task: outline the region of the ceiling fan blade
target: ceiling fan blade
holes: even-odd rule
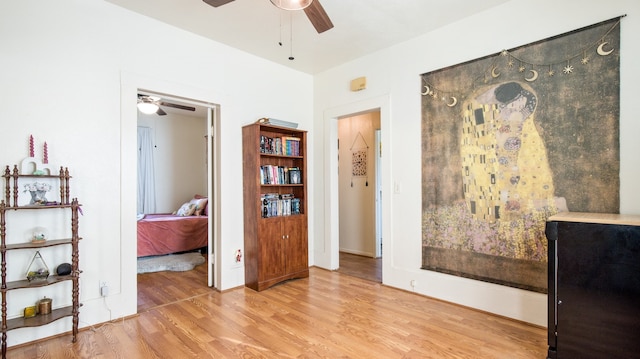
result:
[[[167,113],[159,107],[158,106],[158,110],[156,112],[157,115],[162,116],[167,115]]]
[[[322,33],[334,27],[334,26],[324,9],[318,0],[314,0],[309,6],[304,9],[305,13],[317,31],[318,33]]]
[[[173,103],[163,102],[159,102],[158,104],[162,106],[172,107],[175,108],[190,111],[195,111],[195,107],[187,106]]]
[[[214,7],[218,7],[226,4],[235,0],[202,0],[206,3]]]

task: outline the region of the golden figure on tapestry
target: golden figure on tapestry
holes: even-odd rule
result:
[[[475,219],[491,223],[498,222],[498,232],[512,241],[515,249],[515,258],[525,258],[534,248],[529,249],[525,247],[539,247],[540,243],[533,242],[527,243],[530,237],[525,237],[525,222],[528,216],[539,218],[567,210],[564,200],[554,196],[554,186],[545,146],[535,126],[535,110],[537,103],[537,97],[532,89],[525,84],[513,81],[482,88],[471,96],[471,100],[463,106],[462,133],[460,148],[463,191],[468,210]]]

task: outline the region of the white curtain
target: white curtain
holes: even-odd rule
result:
[[[155,213],[156,209],[155,182],[153,150],[153,142],[152,129],[147,127],[137,127],[138,145],[137,172],[137,214]]]

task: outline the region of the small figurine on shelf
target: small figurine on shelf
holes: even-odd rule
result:
[[[63,276],[71,274],[72,270],[72,265],[69,263],[61,263],[56,269],[56,274],[59,276]]]
[[[49,275],[49,271],[45,268],[40,268],[34,271],[29,271],[27,276],[27,280],[30,282],[34,280],[45,280],[47,279]]]
[[[39,251],[36,251],[27,271],[27,280],[30,282],[34,280],[46,280],[49,275],[49,269],[41,255]]]
[[[35,227],[32,232],[32,242],[35,243],[43,243],[46,241],[48,236],[46,228],[42,227]]]
[[[41,182],[35,182],[33,183],[27,184],[23,187],[25,188],[23,192],[30,192],[31,196],[30,205],[39,205],[46,204],[48,201],[46,197],[46,193],[51,190],[51,185],[47,183]]]
[[[36,316],[37,312],[37,307],[35,306],[29,306],[24,308],[24,318],[31,318]]]
[[[45,296],[44,298],[36,302],[37,308],[37,313],[41,315],[46,315],[51,313],[52,309],[52,299]]]

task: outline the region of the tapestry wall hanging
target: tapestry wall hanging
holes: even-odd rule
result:
[[[368,186],[367,161],[367,155],[369,147],[364,138],[359,131],[350,149],[352,153],[352,170],[351,187],[354,187],[353,177],[365,177],[365,186]]]
[[[422,74],[422,269],[441,272],[543,293],[547,293],[547,241],[544,233],[546,218],[561,211],[619,213],[619,105],[620,17],[607,21],[510,50],[504,50],[483,58]]]

